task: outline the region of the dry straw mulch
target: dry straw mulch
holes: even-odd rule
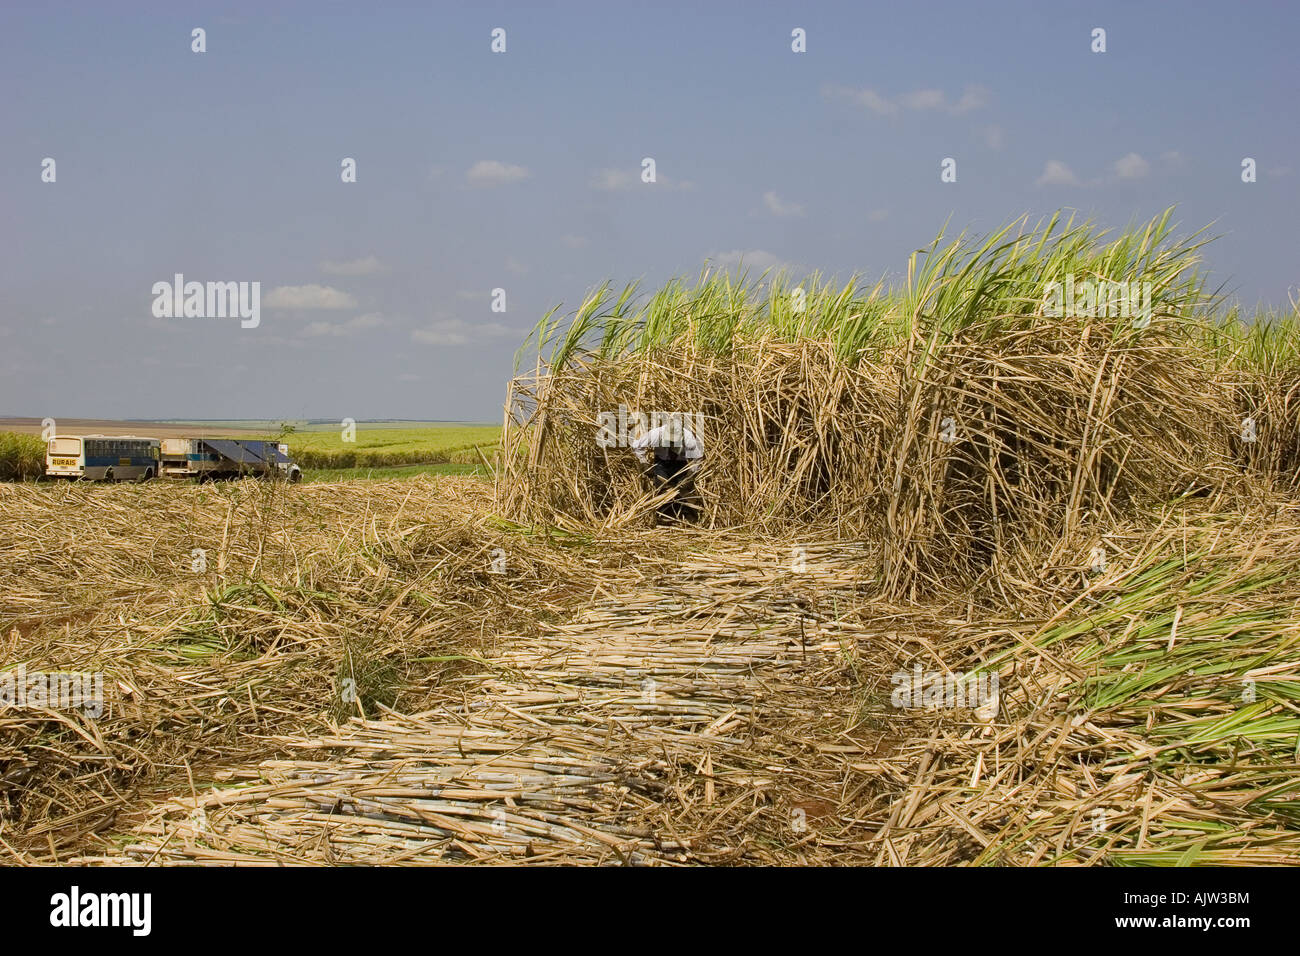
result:
[[[14,854],[63,855],[64,849],[111,826],[148,789],[206,777],[216,768],[275,753],[274,735],[320,726],[383,706],[418,709],[426,694],[422,682],[459,665],[452,650],[502,626],[527,627],[536,616],[563,614],[584,583],[571,551],[547,548],[543,560],[519,560],[540,545],[484,524],[485,487],[475,480],[446,479],[292,487],[248,481],[198,486],[157,482],[141,485],[0,485],[0,665],[6,670],[103,673],[106,711],[98,720],[67,710],[8,709],[0,713],[0,844]],[[513,576],[491,575],[491,552],[502,543],[515,555]],[[201,549],[207,567],[195,571]]]
[[[1285,497],[1234,510],[1227,499],[1195,499],[1103,527],[1086,525],[1040,560],[1036,585],[1011,615],[963,594],[924,606],[883,601],[884,555],[877,544],[803,526],[782,537],[729,528],[579,535],[512,525],[487,516],[487,490],[478,482],[421,480],[280,488],[245,482],[225,486],[5,487],[0,493],[3,630],[19,632],[3,663],[63,669],[100,667],[112,675],[106,717],[8,711],[0,715],[0,780],[5,781],[0,851],[10,861],[179,864],[562,862],[655,864],[1295,862],[1300,859],[1295,742],[1300,731],[1300,513]],[[890,705],[891,675],[919,664],[928,671],[997,671],[1002,686],[997,712],[901,710]],[[188,570],[192,549],[210,546],[208,578]],[[1099,545],[1110,555],[1105,573],[1088,573],[1088,554]],[[343,707],[342,678],[357,680],[360,699]]]
[[[720,553],[687,560],[656,586],[608,597],[574,621],[547,627],[538,637],[506,636],[481,669],[444,683],[442,705],[434,710],[353,724],[336,734],[284,740],[285,748],[304,756],[234,772],[215,790],[158,805],[123,850],[129,860],[177,863],[585,862],[590,863],[816,861],[861,858],[865,821],[838,818],[851,759],[876,751],[879,734],[805,733],[825,724],[830,700],[852,690],[842,655],[857,639],[817,620],[774,557]],[[843,566],[819,572],[815,553],[808,572],[826,578],[821,584],[852,589],[856,572]]]

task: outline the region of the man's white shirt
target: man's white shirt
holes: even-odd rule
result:
[[[678,443],[671,440],[669,426],[665,425],[651,430],[633,442],[630,447],[638,459],[647,465],[650,461],[652,451],[663,449],[683,450],[686,460],[697,460],[703,457],[702,444],[688,427],[682,425],[682,441]]]

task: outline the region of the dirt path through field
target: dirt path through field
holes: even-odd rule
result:
[[[535,638],[501,637],[497,652],[475,661],[445,686],[442,705],[421,714],[352,722],[335,736],[285,739],[285,749],[302,757],[235,769],[217,790],[180,794],[154,805],[118,856],[93,862],[253,864],[315,863],[554,862],[589,863],[846,862],[876,854],[865,845],[880,824],[870,805],[887,738],[861,725],[850,734],[861,633],[842,633],[795,592],[753,586],[771,565],[731,554],[729,568],[683,572],[680,579],[631,595],[611,594],[572,621],[552,626]]]

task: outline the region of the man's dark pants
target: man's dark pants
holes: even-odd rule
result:
[[[698,516],[698,507],[686,499],[690,497],[693,491],[693,480],[694,470],[689,467],[691,462],[684,458],[657,458],[647,469],[647,473],[655,487],[656,492],[661,492],[669,486],[676,490],[674,498],[661,505],[658,510],[661,517],[692,520]]]

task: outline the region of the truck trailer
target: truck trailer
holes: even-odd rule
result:
[[[287,444],[271,441],[244,439],[170,438],[161,440],[160,476],[206,480],[246,476],[269,477],[284,476],[289,482],[299,482],[302,477],[301,468],[289,457]]]

